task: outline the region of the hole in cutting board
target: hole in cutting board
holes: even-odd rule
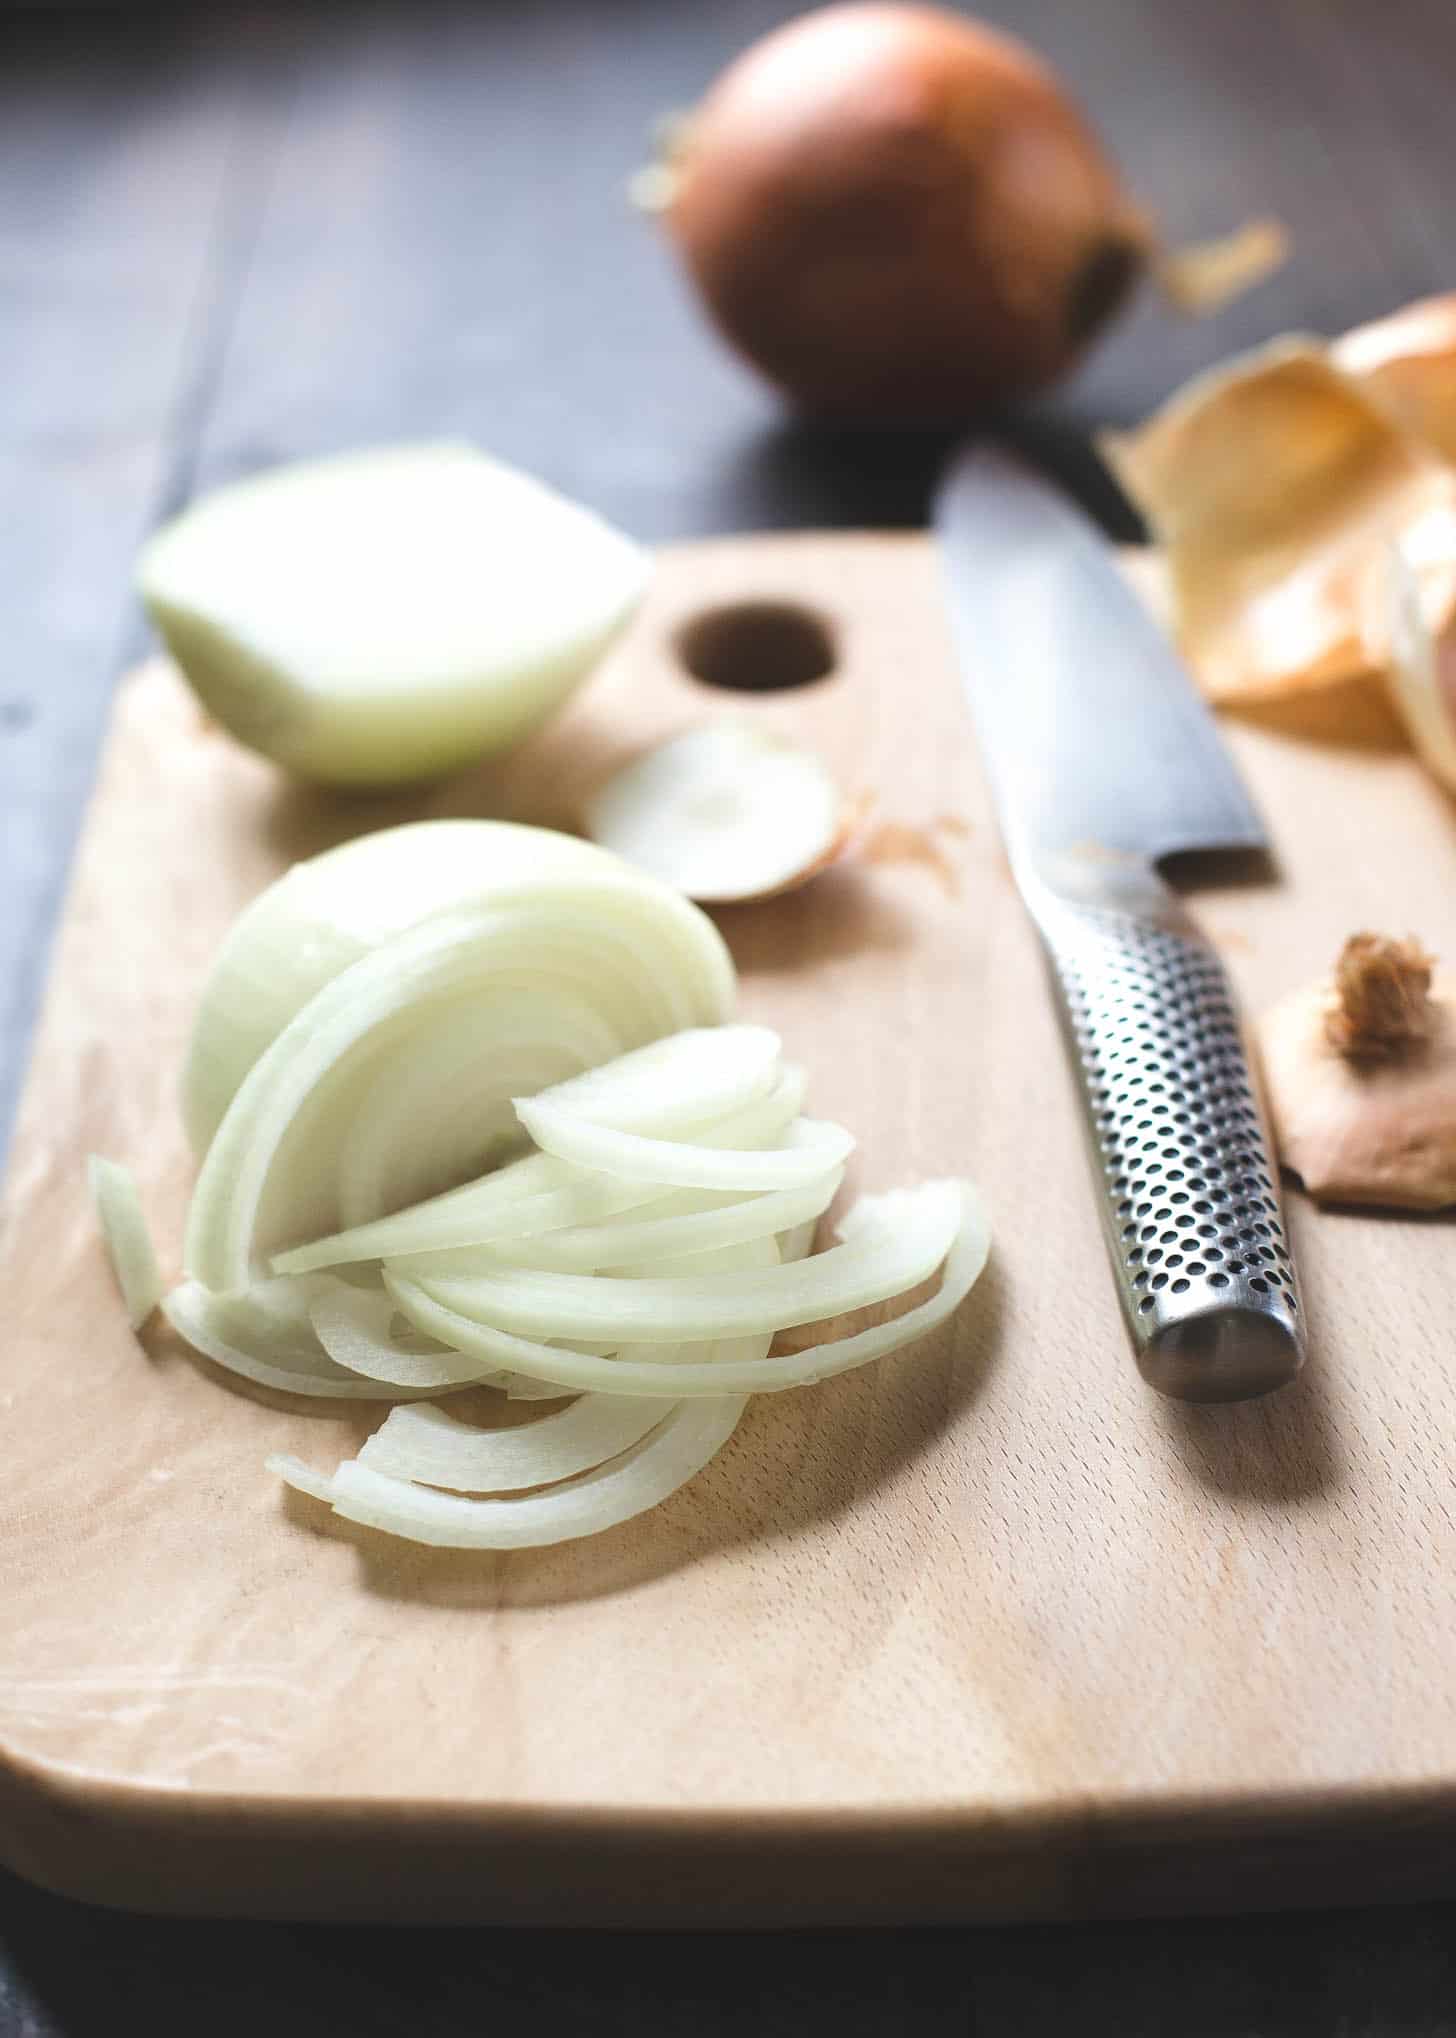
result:
[[[835,635],[829,623],[813,610],[788,601],[744,601],[706,610],[684,622],[674,638],[677,655],[691,676],[708,685],[735,691],[762,692],[786,690],[811,684],[830,676],[838,662]]]

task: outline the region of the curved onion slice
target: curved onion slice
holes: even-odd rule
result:
[[[834,859],[845,846],[855,813],[818,757],[772,731],[733,721],[720,721],[688,730],[633,759],[596,790],[585,811],[587,833],[597,842],[702,902],[722,902],[767,896],[797,886]]]
[[[433,1385],[412,1389],[401,1384],[382,1385],[332,1361],[314,1333],[307,1312],[309,1301],[337,1284],[323,1279],[262,1282],[240,1294],[214,1294],[194,1282],[185,1282],[163,1297],[160,1305],[168,1321],[190,1346],[230,1372],[271,1389],[313,1397],[377,1400],[440,1391]]]
[[[370,1055],[409,1035],[422,1060],[430,1053],[430,1015],[473,988],[481,999],[481,1034],[489,1033],[502,975],[553,989],[561,1004],[593,1019],[608,1013],[621,1050],[679,1027],[694,992],[649,965],[658,933],[657,902],[606,879],[541,889],[536,896],[437,916],[375,948],[324,987],[255,1063],[237,1093],[203,1163],[188,1219],[185,1262],[190,1275],[218,1292],[248,1285],[255,1252],[337,1227],[337,1155],[361,1079],[368,1081]]]
[[[512,1428],[491,1430],[465,1423],[432,1404],[394,1410],[380,1430],[361,1447],[357,1462],[380,1474],[470,1493],[504,1493],[565,1480],[619,1455],[661,1422],[677,1404],[671,1401],[586,1395],[557,1412]]]
[[[324,1289],[310,1307],[309,1320],[318,1341],[332,1363],[354,1377],[384,1384],[388,1389],[409,1388],[427,1392],[474,1384],[494,1384],[500,1371],[412,1329],[401,1335],[393,1327],[401,1311],[389,1292],[361,1290],[335,1283]]]
[[[430,1297],[456,1312],[524,1336],[590,1338],[609,1343],[695,1340],[762,1333],[833,1317],[889,1299],[928,1277],[945,1257],[960,1222],[960,1199],[956,1183],[932,1183],[877,1199],[878,1221],[860,1223],[855,1239],[807,1261],[749,1271],[679,1273],[659,1277],[623,1278],[534,1271],[513,1266],[487,1275],[425,1279],[421,1283]]]
[[[685,899],[592,844],[546,829],[496,821],[440,820],[408,824],[359,837],[291,868],[255,900],[234,924],[208,974],[194,1026],[183,1079],[184,1118],[195,1153],[201,1158],[246,1074],[275,1038],[325,985],[374,949],[433,915],[475,905],[505,906],[541,895],[543,887],[569,896],[577,881],[614,883],[650,903],[654,925],[641,933],[644,966],[676,984],[675,1014],[656,1031],[726,1019],[735,998],[733,965],[717,928]]]
[[[846,1247],[864,1257],[903,1248],[904,1232],[913,1225],[924,1247],[925,1274],[944,1261],[938,1293],[895,1320],[793,1353],[734,1363],[655,1362],[624,1354],[600,1361],[537,1344],[518,1368],[570,1390],[636,1394],[710,1395],[721,1392],[770,1392],[812,1383],[888,1355],[937,1327],[953,1313],[978,1279],[986,1261],[990,1235],[984,1204],[973,1184],[955,1180],[861,1199],[839,1226]],[[413,1322],[427,1333],[483,1354],[501,1352],[511,1336],[443,1305],[419,1283],[389,1279],[391,1289]],[[791,1271],[806,1275],[817,1263],[812,1259]],[[947,1214],[953,1218],[948,1239],[944,1227]]]
[[[807,1223],[812,1237],[814,1223],[831,1202],[843,1180],[843,1167],[834,1167],[804,1187],[735,1197],[728,1202],[714,1192],[685,1192],[666,1201],[689,1205],[662,1216],[645,1216],[629,1221],[571,1227],[512,1242],[508,1247],[486,1247],[448,1256],[448,1265],[437,1255],[418,1255],[406,1262],[391,1257],[392,1271],[423,1279],[490,1272],[506,1266],[585,1273],[700,1254],[778,1234]]]
[[[840,1126],[806,1119],[797,1121],[796,1144],[768,1150],[739,1150],[643,1137],[587,1123],[537,1099],[517,1099],[518,1115],[541,1147],[560,1158],[624,1178],[673,1186],[750,1191],[805,1186],[845,1160],[855,1147],[852,1136]]]
[[[354,1461],[346,1461],[327,1482],[311,1468],[288,1456],[269,1459],[269,1467],[298,1489],[328,1501],[341,1518],[441,1547],[506,1549],[545,1545],[599,1532],[654,1507],[697,1473],[729,1439],[745,1405],[742,1396],[729,1396],[683,1404],[625,1453],[597,1469],[527,1496],[477,1501],[391,1478]]]
[[[162,1298],[164,1284],[134,1178],[127,1168],[92,1154],[87,1161],[88,1180],[110,1261],[133,1329],[139,1329]]]

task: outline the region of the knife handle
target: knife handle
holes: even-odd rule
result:
[[[1141,1374],[1158,1391],[1187,1401],[1238,1401],[1290,1382],[1304,1361],[1302,1313],[1280,1206],[1278,1177],[1230,983],[1221,961],[1173,894],[1145,864],[1078,881],[1080,895],[1022,881],[1044,944],[1084,1115],[1106,1242]]]

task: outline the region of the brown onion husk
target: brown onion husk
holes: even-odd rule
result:
[[[1384,673],[1391,661],[1389,555],[1395,545],[1416,565],[1426,626],[1440,640],[1456,619],[1456,578],[1446,568],[1456,557],[1456,473],[1397,424],[1386,407],[1314,341],[1290,337],[1190,383],[1137,432],[1104,435],[1101,449],[1164,552],[1174,634],[1209,696],[1220,703],[1260,702]]]
[[[935,8],[853,4],[828,7],[795,20],[751,47],[713,85],[676,152],[667,224],[712,317],[743,355],[805,410],[837,418],[887,423],[955,418],[1044,388],[1066,372],[1128,297],[1149,258],[1150,232],[1090,127],[1050,72],[1018,42]]]

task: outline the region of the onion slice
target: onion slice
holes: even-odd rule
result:
[[[803,883],[842,852],[852,827],[853,811],[819,758],[773,731],[734,721],[720,721],[687,730],[632,760],[597,789],[585,809],[586,831],[595,841],[701,902],[724,902],[769,896]]]
[[[440,1391],[437,1386],[378,1383],[336,1363],[323,1348],[308,1317],[309,1304],[334,1285],[324,1276],[308,1281],[268,1281],[236,1294],[214,1294],[194,1282],[185,1282],[162,1297],[161,1308],[171,1326],[199,1353],[237,1376],[278,1391],[318,1398],[379,1400]]]
[[[479,1500],[444,1493],[381,1473],[356,1461],[345,1461],[327,1483],[311,1468],[290,1457],[271,1457],[268,1465],[292,1486],[329,1502],[339,1517],[419,1542],[443,1547],[501,1549],[541,1546],[600,1532],[654,1507],[694,1476],[728,1440],[743,1410],[744,1398],[730,1395],[683,1404],[628,1450],[601,1467],[535,1493],[519,1497]]]
[[[88,1180],[104,1242],[132,1329],[139,1329],[162,1298],[165,1287],[133,1174],[126,1167],[92,1154],[87,1161]]]
[[[392,1295],[382,1290],[358,1290],[336,1282],[324,1289],[310,1307],[310,1321],[319,1343],[332,1362],[353,1376],[381,1383],[388,1389],[409,1388],[432,1392],[443,1388],[495,1383],[500,1368],[490,1367],[411,1328],[405,1335],[395,1332],[394,1321],[401,1313]]]
[[[988,1217],[979,1191],[968,1181],[948,1181],[861,1199],[842,1221],[838,1233],[853,1257],[903,1256],[905,1266],[919,1264],[924,1271],[901,1278],[900,1287],[909,1287],[945,1261],[938,1292],[897,1319],[798,1352],[733,1363],[674,1363],[619,1356],[601,1361],[537,1343],[518,1368],[569,1390],[693,1396],[732,1392],[772,1392],[812,1383],[886,1356],[939,1326],[964,1300],[985,1266],[990,1240]],[[452,1309],[421,1284],[387,1276],[388,1286],[417,1327],[464,1350],[501,1353],[511,1335]],[[779,1272],[806,1275],[835,1254],[828,1253]],[[913,1262],[906,1248],[907,1232],[921,1249]]]
[[[361,1447],[357,1462],[377,1473],[470,1493],[502,1493],[556,1483],[599,1466],[639,1441],[673,1411],[674,1401],[586,1395],[555,1413],[512,1428],[491,1430],[465,1423],[432,1403],[393,1411],[380,1430]]]
[[[627,1179],[684,1187],[753,1191],[804,1186],[841,1164],[854,1149],[853,1137],[839,1125],[806,1119],[797,1121],[795,1143],[771,1150],[737,1150],[649,1138],[579,1121],[558,1108],[535,1099],[517,1099],[517,1113],[542,1149],[561,1158]]]

